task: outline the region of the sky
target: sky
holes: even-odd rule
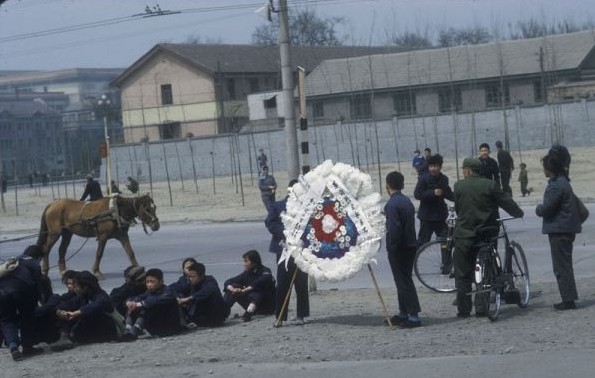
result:
[[[226,43],[250,43],[253,29],[267,21],[255,12],[265,0],[123,0],[9,0],[0,7],[0,70],[46,70],[79,67],[127,67],[156,44],[162,42],[183,42],[190,36],[198,36],[204,40],[216,40]],[[547,21],[569,19],[581,22],[595,19],[595,0],[334,0],[289,0],[289,8],[313,8],[323,17],[342,17],[345,21],[340,31],[348,36],[346,44],[385,44],[387,34],[409,30],[428,30],[432,33],[448,27],[463,27],[481,25],[492,31],[505,32],[507,24],[532,17]],[[158,4],[162,10],[181,11],[183,13],[157,17],[131,17],[144,12],[146,6],[154,7]],[[59,34],[39,35],[43,31],[85,24],[84,29]],[[89,28],[88,24],[98,22],[100,26]],[[105,20],[113,20],[113,24],[105,25]],[[26,35],[34,35],[30,38],[22,38]]]

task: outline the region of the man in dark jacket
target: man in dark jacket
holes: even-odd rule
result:
[[[110,299],[113,306],[122,316],[126,316],[127,311],[126,306],[126,301],[131,298],[136,297],[146,292],[145,275],[145,271],[144,267],[138,266],[130,266],[124,270],[124,277],[125,281],[122,286],[114,288],[110,293]]]
[[[503,191],[512,195],[512,190],[510,186],[510,181],[512,173],[514,169],[514,160],[508,150],[503,149],[503,144],[500,140],[495,142],[498,151],[497,156],[498,163],[500,176],[501,180],[501,184]]]
[[[501,186],[500,179],[499,169],[498,164],[494,159],[490,157],[490,146],[486,143],[480,144],[479,153],[480,153],[479,160],[481,164],[479,171],[479,176],[493,181],[500,187]]]
[[[468,294],[472,288],[474,267],[477,252],[478,230],[487,227],[498,227],[499,208],[505,209],[513,217],[522,217],[524,214],[522,210],[512,199],[510,195],[502,191],[495,181],[489,180],[479,176],[479,172],[482,166],[478,158],[466,158],[463,163],[463,171],[464,179],[456,183],[454,188],[455,204],[455,209],[458,217],[454,232],[455,246],[453,260],[455,271],[455,285],[457,289],[457,297],[458,317],[469,317],[472,307],[472,300]],[[481,306],[481,301],[476,301],[476,316],[485,316],[485,310]]]
[[[386,245],[389,262],[398,293],[399,313],[391,319],[398,327],[412,328],[422,326],[418,315],[421,310],[420,305],[412,275],[417,243],[415,228],[415,209],[409,198],[401,193],[404,186],[404,176],[398,172],[390,172],[386,178],[386,188],[390,198],[385,207],[384,211],[386,218]]]
[[[551,152],[542,160],[545,174],[549,180],[544,194],[543,203],[537,206],[536,214],[543,218],[542,233],[548,235],[554,272],[557,281],[562,302],[554,305],[555,309],[562,311],[576,308],[575,302],[578,298],[577,290],[574,275],[572,258],[573,246],[576,234],[582,231],[577,204],[572,188],[566,176],[567,172],[564,162],[559,155]]]
[[[39,261],[43,255],[40,247],[30,245],[18,259],[18,266],[11,272],[0,279],[0,327],[6,344],[10,350],[12,358],[16,361],[22,360],[23,356],[30,356],[41,353],[42,349],[33,348],[35,341],[34,329],[34,315],[40,297],[42,276]],[[22,344],[22,353],[18,348]]]
[[[187,275],[188,281],[188,285],[177,293],[179,305],[183,306],[186,313],[185,317],[188,324],[193,323],[197,326],[202,327],[214,327],[222,325],[230,314],[230,309],[223,299],[219,286],[214,277],[205,275],[205,266],[200,263],[196,263],[189,266]]]
[[[246,311],[242,318],[246,322],[251,320],[253,313],[268,315],[273,313],[275,309],[275,281],[269,268],[263,266],[259,252],[252,250],[247,252],[242,256],[244,261],[244,272],[237,276],[229,279],[224,283],[224,299],[230,308],[237,302]]]
[[[103,198],[103,196],[100,185],[97,181],[94,180],[92,175],[87,175],[87,183],[84,191],[79,201],[85,201],[89,196],[89,201],[94,201]]]
[[[146,281],[146,291],[142,294],[129,299],[126,303],[127,312],[126,319],[126,329],[123,336],[124,341],[133,341],[146,329],[151,335],[161,337],[173,335],[179,333],[182,329],[180,322],[180,315],[175,292],[164,284],[163,277],[163,272],[159,269],[151,269],[146,272],[145,283]]]
[[[134,194],[138,193],[139,189],[139,185],[137,181],[131,177],[130,176],[126,179],[128,180],[128,184],[126,186],[130,192]]]
[[[263,166],[261,175],[259,178],[259,188],[261,193],[261,197],[264,204],[267,209],[271,205],[275,202],[275,197],[277,186],[277,184],[274,177],[269,174],[269,170],[267,166]]]
[[[285,307],[285,311],[281,314],[281,309],[286,298],[290,294],[290,283],[294,274],[296,274],[296,278],[294,284],[296,295],[296,323],[300,325],[305,325],[305,318],[310,317],[310,312],[308,286],[308,275],[300,270],[295,263],[293,258],[290,258],[287,264],[277,264],[277,271],[276,310],[276,318],[286,322],[287,318],[288,306]],[[269,251],[276,254],[276,261],[279,262],[284,249],[283,244],[285,243],[284,226],[281,216],[286,210],[287,198],[274,203],[268,209],[268,215],[265,221],[265,224],[272,237],[270,244]],[[298,182],[293,179],[289,184],[288,191]]]

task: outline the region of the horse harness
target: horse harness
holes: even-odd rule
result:
[[[120,209],[117,202],[117,197],[111,197],[109,203],[108,210],[102,212],[94,216],[87,218],[83,216],[85,208],[91,202],[86,202],[81,210],[78,223],[85,227],[91,228],[95,233],[99,233],[98,226],[99,223],[109,221],[116,221],[118,229],[137,224],[136,217],[140,219],[145,233],[148,234],[145,223],[142,219],[140,215],[147,215],[151,218],[151,222],[155,221],[155,217],[143,208],[141,212],[137,209],[136,202],[137,198],[133,198],[132,207],[134,214],[132,219],[128,220],[120,214]]]

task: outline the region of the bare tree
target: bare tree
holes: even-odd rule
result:
[[[426,49],[432,47],[432,43],[427,33],[423,34],[419,32],[413,32],[408,31],[399,34],[395,34],[390,37],[389,43],[394,46],[403,48],[408,49]]]
[[[471,45],[490,42],[493,38],[491,34],[484,27],[474,26],[476,27],[462,28],[460,29],[450,28],[440,31],[438,37],[438,44],[442,47],[461,45]]]

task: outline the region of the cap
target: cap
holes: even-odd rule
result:
[[[471,157],[469,158],[465,158],[463,162],[462,168],[468,168],[472,170],[473,171],[479,171],[481,167],[481,163],[479,159]]]
[[[503,147],[503,145],[502,141],[496,141],[495,143],[496,147],[501,148]]]
[[[131,269],[130,270],[127,275],[131,280],[135,281],[139,281],[144,279],[146,274],[145,273],[145,268],[141,266],[136,266]]]

